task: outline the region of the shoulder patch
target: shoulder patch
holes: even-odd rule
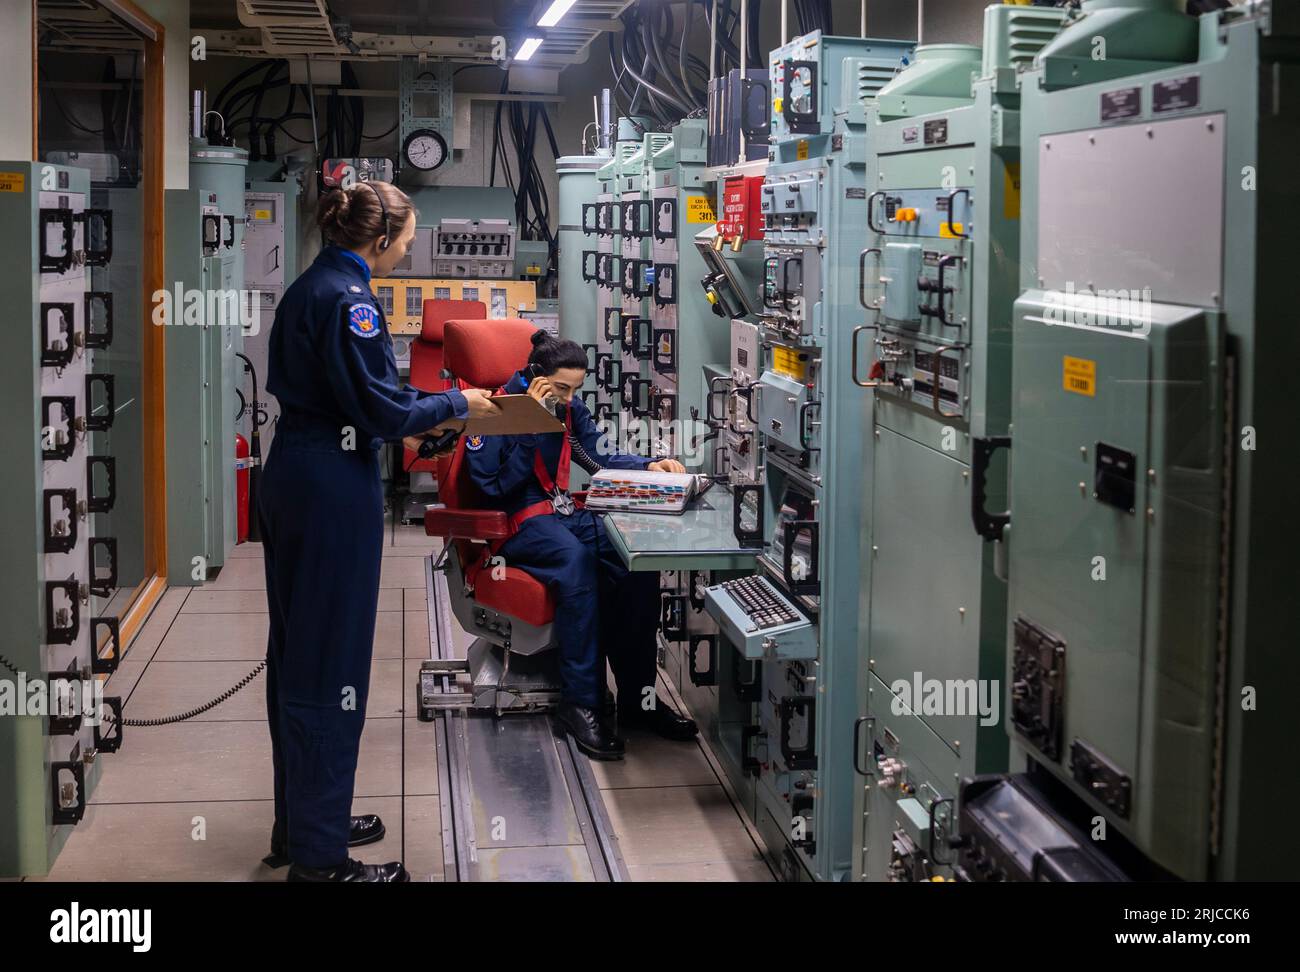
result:
[[[479,451],[483,446],[484,440],[482,435],[473,435],[466,438],[466,449],[470,451]]]
[[[374,307],[367,303],[352,304],[348,312],[348,326],[353,333],[363,338],[373,338],[382,333],[379,323],[379,317]]]

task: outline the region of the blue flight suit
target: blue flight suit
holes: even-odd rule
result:
[[[281,413],[259,490],[269,616],[267,705],[273,756],[276,826],[286,828],[288,857],[302,867],[331,868],[345,862],[359,742],[363,730],[379,588],[384,526],[384,501],[378,452],[382,442],[417,434],[451,418],[468,416],[468,404],[459,390],[435,395],[400,385],[384,313],[369,290],[370,267],[353,252],[330,245],[283,294],[270,335],[266,389],[278,399]]]
[[[640,707],[645,687],[654,688],[656,672],[656,632],[659,608],[657,572],[630,572],[606,534],[601,516],[581,509],[570,515],[546,514],[529,517],[498,551],[507,565],[518,567],[555,589],[558,601],[555,617],[563,701],[595,708],[603,705],[605,697],[605,656],[609,659],[619,691],[619,706]],[[565,433],[507,436],[469,437],[464,444],[472,478],[484,495],[487,504],[510,515],[548,498],[536,476],[533,457],[539,450],[553,482],[556,478]],[[596,426],[586,405],[576,395],[569,404],[573,435],[589,456],[605,468],[645,469],[652,460],[616,451]],[[505,386],[506,393],[525,393],[528,383],[520,371]]]

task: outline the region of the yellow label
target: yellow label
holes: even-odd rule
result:
[[[799,160],[806,160],[808,157],[809,148],[808,147],[808,140],[801,140],[797,143],[796,152],[796,158]]]
[[[946,221],[940,223],[940,237],[952,239],[961,237],[964,233],[964,225],[960,222],[955,222],[950,224]]]
[[[537,265],[528,265],[525,269],[525,273],[529,275],[539,275],[542,271],[541,267]]]
[[[269,209],[255,209],[253,212],[254,219],[262,221],[270,221],[272,217],[271,210]]]
[[[716,222],[717,218],[711,199],[707,196],[701,195],[687,196],[687,222],[692,223],[702,223],[711,224]]]
[[[1004,169],[1004,218],[1010,220],[1020,218],[1021,204],[1020,200],[1021,188],[1021,178],[1020,163],[1012,163],[1006,165]]]
[[[1063,360],[1063,387],[1065,391],[1090,397],[1095,397],[1096,389],[1096,361],[1065,356]]]
[[[773,370],[800,381],[805,380],[807,373],[806,353],[780,345],[773,345]]]
[[[0,192],[23,192],[25,188],[25,173],[19,172],[0,172]]]

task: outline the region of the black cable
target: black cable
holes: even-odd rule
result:
[[[266,668],[267,663],[265,659],[258,663],[252,671],[232,687],[208,702],[191,710],[172,716],[150,719],[137,720],[122,718],[122,725],[129,727],[158,727],[188,720],[206,712],[232,697],[249,684]]]
[[[377,135],[362,134],[362,140],[378,140],[386,137],[396,130],[399,123],[395,122],[389,129]]]
[[[50,92],[51,99],[64,119],[73,127],[87,134],[102,138],[104,135],[104,129],[95,130],[85,126],[76,121],[65,108],[55,91],[51,89]]]
[[[274,63],[274,59],[266,59],[258,62],[238,74],[227,83],[208,106],[212,109],[220,112],[227,96],[241,81],[260,70],[265,70]]]

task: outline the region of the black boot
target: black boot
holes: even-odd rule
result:
[[[642,708],[639,704],[631,706],[619,706],[619,725],[621,729],[634,728],[646,730],[667,739],[678,741],[690,741],[698,734],[698,727],[694,720],[680,715],[666,702],[660,697],[656,696],[654,707],[648,710]]]
[[[602,723],[596,709],[571,703],[562,703],[557,706],[555,713],[556,720],[560,727],[574,739],[579,749],[591,758],[601,760],[622,759],[624,752],[623,740]]]
[[[374,814],[351,816],[348,843],[349,848],[371,844],[383,839],[386,833],[386,829],[380,817]],[[271,843],[271,853],[262,861],[270,867],[278,868],[290,863],[287,854],[287,850],[283,828],[273,827]]]
[[[400,862],[375,865],[365,864],[350,858],[346,863],[338,867],[321,869],[304,867],[297,864],[290,865],[287,880],[291,882],[390,883],[409,882],[410,878],[408,873]]]

